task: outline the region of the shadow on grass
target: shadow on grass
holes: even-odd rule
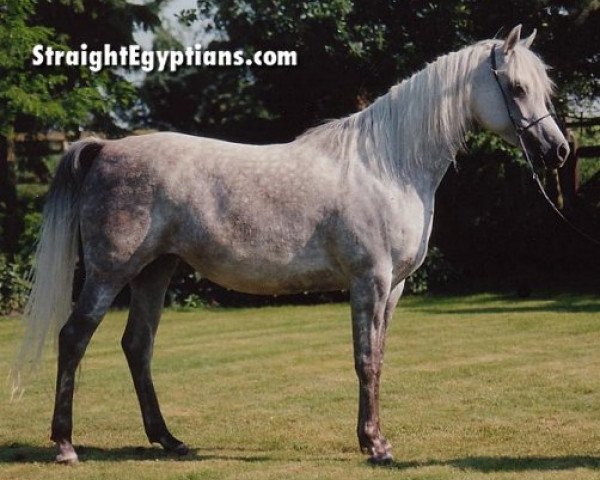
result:
[[[478,306],[474,302],[472,307],[462,308],[419,308],[420,311],[435,314],[448,314],[469,315],[509,313],[533,313],[537,312],[560,313],[593,313],[600,312],[600,301],[578,301],[567,298],[565,299],[559,299],[541,304],[531,304],[529,300],[507,299],[502,305],[494,306]]]
[[[431,466],[449,466],[463,470],[473,470],[487,473],[496,472],[549,471],[570,470],[579,468],[600,469],[600,457],[594,456],[574,456],[541,457],[536,456],[520,457],[512,457],[504,456],[494,457],[490,456],[468,457],[442,461],[438,460],[412,461],[403,462],[396,461],[384,468],[403,470]]]
[[[531,456],[527,457],[489,456],[469,457],[446,460],[403,461],[395,461],[388,465],[375,468],[402,470],[435,466],[448,466],[468,471],[493,472],[552,471],[569,470],[581,468],[600,470],[600,456],[578,456],[574,455],[553,457]],[[215,453],[204,454],[193,448],[188,455],[181,457],[166,453],[160,447],[127,447],[109,448],[83,447],[76,447],[81,461],[101,462],[140,461],[197,461],[218,460],[253,463],[277,460],[286,461],[282,456],[275,458],[244,449],[231,449],[241,453],[232,455]],[[54,463],[55,447],[43,447],[17,443],[0,444],[0,463]],[[202,449],[209,452],[214,449]],[[291,461],[303,461],[298,458]]]
[[[228,455],[224,454],[200,453],[198,449],[191,449],[186,456],[179,456],[165,452],[161,447],[128,447],[106,448],[75,446],[80,461],[108,461],[112,462],[127,461],[194,461],[219,460],[245,462],[249,463],[269,461],[273,458],[263,455],[253,454]],[[5,463],[53,463],[56,453],[55,447],[43,447],[17,443],[0,444],[0,464]]]

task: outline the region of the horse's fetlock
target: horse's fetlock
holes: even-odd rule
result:
[[[371,422],[367,422],[364,426],[363,428],[363,432],[366,437],[372,440],[378,437],[379,435],[379,429],[378,425]]]

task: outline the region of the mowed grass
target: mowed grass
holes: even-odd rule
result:
[[[119,343],[127,312],[113,312],[107,316],[88,349],[75,398],[75,440],[82,461],[72,468],[53,464],[54,450],[48,439],[54,392],[54,360],[50,353],[40,373],[30,381],[24,397],[18,402],[0,401],[0,478],[18,479],[344,479],[493,479],[600,479],[600,299],[590,296],[561,296],[549,299],[519,300],[492,295],[479,295],[460,298],[406,298],[401,301],[388,335],[386,359],[382,383],[382,414],[384,431],[394,447],[395,463],[388,468],[372,468],[358,450],[355,432],[357,389],[353,366],[348,305],[332,305],[229,310],[212,309],[189,312],[168,311],[164,314],[155,348],[154,377],[164,413],[173,433],[191,446],[192,454],[178,460],[147,444],[132,384]],[[0,375],[7,375],[20,327],[17,318],[0,320]]]

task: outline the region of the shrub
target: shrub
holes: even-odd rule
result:
[[[414,273],[406,279],[405,289],[405,293],[412,294],[421,294],[437,290],[442,289],[452,280],[458,278],[459,274],[457,270],[447,261],[442,252],[435,246],[430,248],[426,258],[422,266]]]
[[[26,304],[30,287],[29,274],[32,265],[18,256],[12,261],[8,261],[5,256],[0,255],[0,315],[5,315],[17,312],[22,311]]]

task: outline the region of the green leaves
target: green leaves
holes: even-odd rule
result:
[[[26,304],[30,287],[30,283],[28,279],[31,266],[30,262],[17,257],[11,263],[2,255],[0,255],[0,315],[7,315],[18,311],[22,311]]]
[[[2,72],[0,76],[0,132],[11,128],[19,117],[28,116],[33,117],[38,125],[50,126],[68,123],[82,118],[66,108],[69,103],[73,104],[73,96],[80,97],[79,87],[68,88],[66,75],[59,71],[55,72],[49,69],[37,68],[31,64],[31,51],[36,44],[52,45],[62,49],[68,47],[57,42],[52,29],[42,26],[31,26],[29,22],[35,3],[29,0],[19,2],[8,0],[8,9],[0,17],[0,68]],[[90,87],[84,87],[87,91]]]
[[[110,130],[110,115],[114,112],[123,111],[134,103],[137,93],[135,87],[123,77],[123,73],[107,70],[94,74],[84,67],[64,66],[45,67],[32,65],[32,48],[37,45],[51,46],[55,50],[79,49],[82,43],[88,43],[91,49],[95,45],[106,43],[119,45],[131,43],[134,26],[152,28],[159,24],[158,13],[162,0],[155,0],[138,6],[122,0],[100,0],[92,3],[79,0],[61,0],[57,2],[26,0],[5,0],[6,4],[0,11],[0,132],[5,132],[16,125],[18,129],[76,129],[89,126],[98,119],[102,119],[102,129]]]

